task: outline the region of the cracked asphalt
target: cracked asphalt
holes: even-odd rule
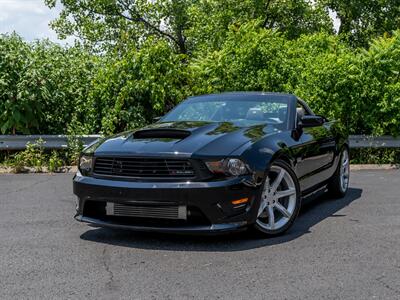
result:
[[[9,299],[232,299],[400,299],[400,170],[363,171],[351,173],[351,187],[347,196],[339,201],[324,197],[306,206],[302,211],[294,227],[284,236],[272,239],[256,239],[245,233],[215,237],[201,237],[135,233],[126,231],[92,228],[73,220],[74,198],[70,174],[50,175],[0,175],[0,299]]]

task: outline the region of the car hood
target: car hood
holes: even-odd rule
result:
[[[139,130],[125,132],[102,140],[89,147],[85,152],[93,152],[97,155],[138,155],[155,156],[164,155],[194,157],[212,157],[227,156],[241,146],[247,143],[253,143],[268,134],[272,133],[277,130],[273,126],[260,125],[256,125],[249,127],[239,127],[229,122],[186,122],[166,122],[156,123]]]

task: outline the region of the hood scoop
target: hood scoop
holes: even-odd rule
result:
[[[186,130],[172,129],[163,129],[159,128],[161,129],[147,129],[136,131],[132,136],[136,139],[142,139],[161,138],[182,139],[186,138],[187,137],[191,134],[191,132]]]

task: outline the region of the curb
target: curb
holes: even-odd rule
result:
[[[400,167],[400,165],[384,164],[352,164],[350,165],[350,169],[351,171],[368,170],[388,170],[399,169]]]

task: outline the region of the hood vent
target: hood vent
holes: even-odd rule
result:
[[[145,130],[141,130],[137,131],[132,135],[135,139],[166,138],[179,139],[183,139],[189,136],[191,133],[190,131],[174,129],[149,129]]]

